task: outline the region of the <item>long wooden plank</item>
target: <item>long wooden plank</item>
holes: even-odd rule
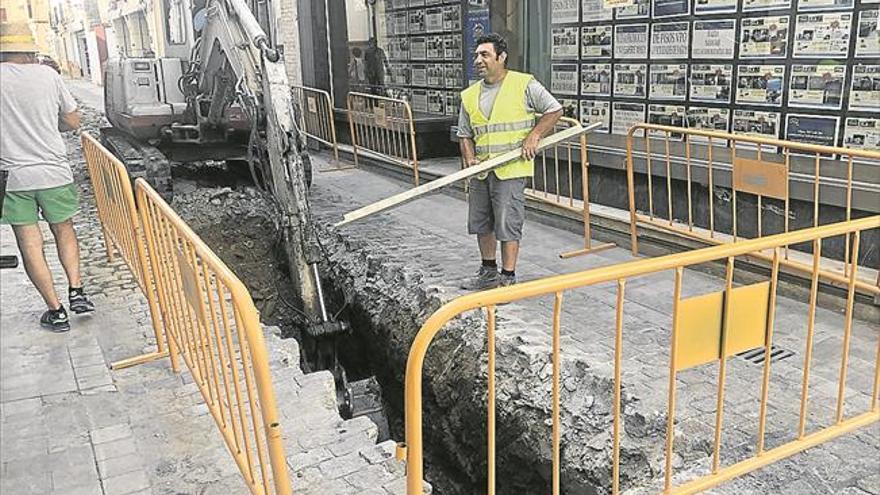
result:
[[[343,220],[334,225],[339,227],[382,211],[399,206],[413,200],[464,179],[490,171],[520,157],[523,149],[519,148],[493,158],[414,188],[354,210],[344,215]],[[584,127],[573,127],[553,134],[541,140],[538,145],[538,152],[564,141],[592,131],[600,127],[602,123],[594,123]]]

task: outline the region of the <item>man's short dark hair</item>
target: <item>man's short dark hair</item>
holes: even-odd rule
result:
[[[504,53],[508,53],[508,48],[506,40],[500,35],[493,32],[478,37],[476,41],[477,46],[486,43],[492,43],[497,57]],[[505,64],[506,66],[506,59]]]

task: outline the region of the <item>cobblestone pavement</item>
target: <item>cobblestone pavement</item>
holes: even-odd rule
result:
[[[74,219],[81,246],[84,286],[97,305],[97,312],[88,316],[72,316],[70,333],[56,334],[41,330],[38,320],[45,306],[21,267],[3,271],[0,281],[0,329],[0,493],[13,495],[46,494],[83,495],[170,494],[224,494],[248,492],[189,371],[174,375],[166,359],[112,372],[109,363],[156,349],[146,302],[122,261],[108,262],[77,135],[66,135],[71,162],[81,195],[81,212]],[[303,375],[299,368],[299,350],[295,341],[283,340],[269,331],[267,341],[290,470],[298,494],[398,494],[403,492],[403,466],[393,459],[394,442],[376,443],[377,427],[366,418],[343,421],[337,412],[332,374],[325,372]],[[60,294],[68,290],[51,235],[45,228],[46,254]],[[100,105],[100,90],[82,81],[70,82],[70,88],[84,106]],[[10,227],[0,225],[0,253],[18,253]],[[86,108],[85,129],[95,132],[98,125],[94,108]]]
[[[337,230],[353,246],[373,263],[382,263],[446,301],[462,293],[457,283],[477,270],[478,255],[474,239],[465,232],[466,204],[445,195],[433,195]],[[624,394],[634,399],[626,414],[647,418],[647,424],[626,434],[656,437],[660,453],[664,441],[669,339],[672,304],[672,274],[668,272],[635,278],[626,285],[624,347]],[[876,423],[714,490],[713,493],[823,493],[880,494],[880,424]],[[766,439],[768,449],[796,437],[807,313],[807,303],[780,296],[778,300],[774,344],[793,353],[791,357],[773,363]],[[587,363],[596,374],[610,379],[613,359],[616,286],[611,283],[565,293],[562,315],[562,353]],[[711,452],[715,417],[717,366],[706,365],[679,373],[675,468],[680,471],[685,467],[703,464]],[[762,368],[736,356],[728,361],[725,409],[725,428],[722,443],[723,466],[754,454]],[[627,250],[615,249],[564,261],[556,255],[583,242],[578,236],[528,220],[517,275],[522,281],[632,260]],[[837,394],[837,380],[841,360],[843,313],[819,308],[816,318],[816,333],[811,371],[807,433],[832,424]],[[404,190],[409,186],[362,170],[318,174],[312,189],[312,211],[328,224],[340,220],[343,213]],[[545,335],[532,352],[545,355],[534,364],[544,377],[546,389],[535,393],[549,405],[549,337],[552,296],[499,308],[498,347],[533,341],[536,332]],[[855,321],[851,342],[845,408],[847,416],[868,411],[880,331],[877,322]],[[723,289],[725,281],[695,270],[686,270],[682,298]],[[499,401],[516,399],[505,395],[505,387],[520,395],[515,383],[521,379],[499,370]],[[585,405],[577,393],[563,393],[563,411],[580,411]],[[648,455],[654,476],[663,476],[661,459]],[[599,450],[610,444],[609,432],[589,442]],[[319,168],[330,166],[327,153],[312,158]],[[607,408],[611,397],[588,397],[588,406],[595,401]],[[368,277],[377,277],[378,270],[370,269]]]

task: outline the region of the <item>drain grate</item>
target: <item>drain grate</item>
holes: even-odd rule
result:
[[[753,364],[760,365],[764,363],[766,353],[764,348],[758,348],[738,353],[737,356],[740,357]],[[793,351],[779,347],[775,345],[771,345],[770,354],[770,361],[773,363],[789,358],[795,355]]]

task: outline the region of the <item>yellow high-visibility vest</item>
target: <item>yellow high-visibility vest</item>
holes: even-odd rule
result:
[[[476,156],[481,162],[520,147],[523,141],[536,125],[536,114],[528,110],[525,104],[525,95],[528,84],[534,77],[530,74],[508,71],[502,83],[489,117],[484,116],[479,106],[481,83],[477,82],[461,92],[462,106],[469,116],[474,135]],[[533,176],[534,170],[533,161],[521,158],[496,169],[495,174],[500,179],[507,179]]]

